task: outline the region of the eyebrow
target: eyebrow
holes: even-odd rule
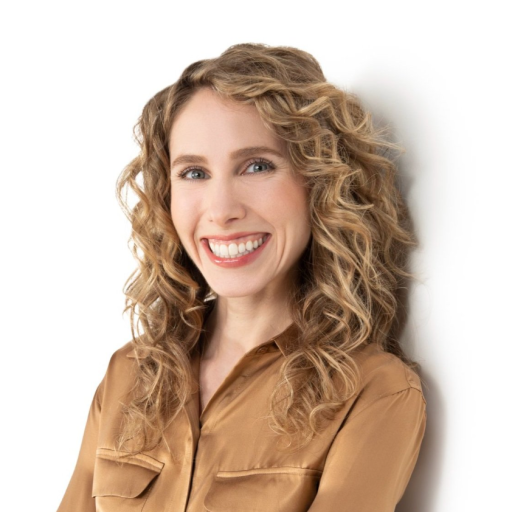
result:
[[[264,146],[254,146],[240,149],[235,151],[230,154],[231,159],[246,158],[262,153],[271,154],[278,157],[283,158],[282,153],[272,148]],[[177,165],[184,164],[197,164],[206,163],[207,159],[202,156],[190,154],[179,155],[176,159],[174,159],[171,165],[171,169]]]

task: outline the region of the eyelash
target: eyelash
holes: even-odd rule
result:
[[[251,165],[258,164],[263,164],[267,165],[270,169],[253,173],[248,174],[262,174],[270,172],[275,170],[275,165],[271,161],[261,158],[255,158],[247,163],[245,166],[244,173]],[[178,178],[187,179],[194,181],[196,181],[190,178],[186,178],[186,174],[192,171],[196,170],[206,172],[201,167],[197,167],[189,167],[178,173]]]

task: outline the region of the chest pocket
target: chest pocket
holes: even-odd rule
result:
[[[124,510],[140,510],[147,497],[152,484],[165,464],[145,454],[128,454],[120,453],[110,449],[101,448],[97,450],[93,479],[93,495],[96,499],[97,509],[104,511]]]
[[[307,511],[317,492],[321,472],[317,470],[291,467],[276,467],[237,471],[222,471],[218,472],[205,498],[204,506],[208,512],[300,512]]]

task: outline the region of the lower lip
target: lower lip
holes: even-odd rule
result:
[[[269,241],[271,237],[270,235],[267,235],[267,239],[254,251],[247,255],[230,258],[221,258],[217,256],[212,252],[210,248],[207,240],[200,240],[203,247],[210,260],[217,265],[221,267],[228,268],[235,268],[247,265],[251,263],[258,258]]]

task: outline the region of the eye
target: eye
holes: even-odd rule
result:
[[[274,165],[271,162],[260,159],[250,163],[247,167],[245,171],[245,173],[250,173],[248,174],[257,173],[262,173],[270,171],[274,169]]]
[[[178,175],[181,178],[192,180],[199,180],[206,179],[207,175],[206,174],[203,170],[196,168],[192,168],[194,169],[186,169]]]

